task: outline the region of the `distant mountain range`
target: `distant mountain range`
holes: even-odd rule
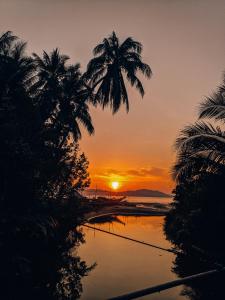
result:
[[[167,198],[171,197],[171,195],[164,193],[160,191],[156,190],[145,189],[131,190],[120,192],[116,192],[105,190],[97,189],[97,192],[96,189],[89,189],[85,192],[87,195],[88,196],[96,196],[94,195],[101,196],[109,196],[107,195],[114,196],[123,196],[142,197],[160,197]]]

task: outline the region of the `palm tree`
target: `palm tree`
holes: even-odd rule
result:
[[[25,51],[26,49],[26,43],[21,41],[17,41],[17,37],[13,35],[9,31],[0,36],[0,114],[0,118],[4,119],[6,115],[5,111],[11,111],[12,114],[17,113],[14,117],[19,119],[24,120],[25,116],[32,115],[32,107],[31,100],[29,97],[29,90],[32,85],[34,78],[34,72],[35,66],[32,58],[26,55]],[[31,130],[31,126],[30,128],[26,128],[26,130]],[[14,127],[14,132],[16,129]]]
[[[204,172],[214,173],[223,172],[225,171],[225,131],[218,126],[214,126],[207,122],[200,121],[192,125],[185,127],[180,136],[177,140],[175,146],[178,154],[177,156],[177,160],[173,168],[173,177],[179,182],[184,180],[184,178],[192,178],[199,175]],[[219,88],[218,91],[204,101],[200,106],[199,117],[200,119],[207,118],[224,123],[225,119],[225,79],[223,83]]]
[[[129,101],[124,78],[125,75],[129,83],[138,90],[142,97],[144,96],[144,89],[140,80],[137,76],[138,71],[148,78],[150,78],[152,73],[149,65],[142,62],[141,51],[142,53],[142,44],[129,37],[121,44],[114,31],[108,38],[103,39],[103,42],[96,46],[93,51],[94,57],[88,64],[86,73],[84,75],[87,85],[95,94],[95,101],[101,104],[103,108],[109,104],[114,114],[119,110],[121,104],[125,104],[127,112],[129,109]]]
[[[177,159],[176,163],[173,168],[173,175],[175,180],[179,182],[183,181],[186,178],[190,179],[201,174],[203,172],[219,172],[225,168],[225,132],[220,129],[220,127],[215,127],[210,124],[203,122],[199,122],[192,125],[186,127],[181,131],[181,135],[177,140],[175,145],[177,152]]]
[[[58,49],[54,49],[50,54],[43,52],[43,57],[38,56],[37,54],[33,54],[35,62],[37,66],[37,80],[33,87],[34,90],[38,99],[38,105],[40,106],[42,118],[44,119],[45,123],[56,128],[61,132],[61,139],[60,144],[63,145],[71,133],[75,141],[81,138],[80,124],[83,125],[89,134],[94,134],[94,129],[89,111],[89,108],[85,101],[87,97],[86,89],[82,83],[80,68],[79,64],[67,66],[66,63],[70,57],[60,54]]]
[[[68,132],[72,132],[75,141],[81,138],[80,123],[85,129],[91,136],[94,132],[94,128],[92,122],[91,116],[89,112],[88,100],[90,99],[90,93],[88,89],[84,86],[82,78],[81,79],[80,64],[70,66],[66,69],[66,73],[63,79],[62,86],[62,100],[59,106],[60,110],[59,115],[60,122],[66,124]]]
[[[32,58],[31,58],[25,54],[26,47],[26,43],[20,41],[16,43],[17,37],[12,35],[13,34],[9,31],[1,35],[0,40],[0,81],[1,85],[0,90],[1,95],[3,93],[7,94],[7,91],[11,90],[11,91],[28,90],[32,83],[33,77],[34,68],[34,64]]]

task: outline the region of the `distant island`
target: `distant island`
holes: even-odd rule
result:
[[[87,196],[96,196],[94,195],[101,196],[108,196],[106,195],[115,196],[123,196],[142,197],[153,197],[170,198],[171,196],[171,195],[164,193],[160,191],[156,190],[145,189],[131,190],[120,192],[116,192],[107,190],[95,189],[89,189],[85,192]]]

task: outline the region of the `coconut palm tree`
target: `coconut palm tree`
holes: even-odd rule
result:
[[[114,114],[119,110],[121,104],[125,104],[127,112],[129,109],[129,100],[124,78],[126,76],[127,81],[138,90],[142,97],[144,96],[144,89],[140,80],[137,76],[138,71],[148,78],[150,78],[152,73],[149,65],[142,62],[141,51],[142,53],[142,44],[129,37],[121,44],[114,31],[108,38],[103,39],[102,43],[101,43],[94,48],[93,53],[95,57],[89,62],[86,73],[84,75],[87,85],[94,91],[96,103],[100,103],[103,108],[109,104]]]
[[[178,153],[176,162],[173,168],[173,176],[178,182],[183,180],[185,177],[190,178],[198,175],[204,172],[216,173],[225,171],[225,132],[222,126],[214,126],[207,122],[200,121],[192,125],[186,127],[182,130],[180,135],[176,142],[175,147]],[[225,80],[216,93],[209,97],[200,105],[199,118],[202,119],[206,118],[224,123],[225,119]]]
[[[89,111],[89,108],[85,101],[87,97],[87,89],[82,83],[80,68],[79,64],[66,66],[66,63],[70,57],[60,54],[58,48],[49,53],[43,52],[43,57],[38,56],[37,54],[33,54],[35,62],[37,66],[37,78],[36,82],[33,86],[33,90],[35,91],[41,111],[42,118],[44,119],[45,123],[56,128],[61,132],[61,139],[60,144],[63,145],[71,133],[75,141],[81,138],[80,124],[83,125],[89,134],[94,134],[94,129]]]
[[[34,78],[34,72],[35,66],[32,58],[26,55],[25,51],[26,49],[26,43],[21,41],[17,41],[17,37],[10,32],[5,32],[0,38],[0,115],[1,121],[3,124],[7,115],[6,111],[11,113],[11,118],[19,120],[23,122],[25,117],[29,116],[29,114],[32,119],[33,109],[32,104],[29,95],[29,90],[32,85]],[[12,135],[19,129],[15,126],[9,130],[8,135]],[[32,126],[24,128],[27,132],[32,130]]]
[[[66,70],[66,74],[63,79],[62,84],[62,100],[59,105],[59,113],[58,117],[61,123],[62,124],[66,124],[68,133],[72,132],[75,141],[81,138],[81,134],[80,125],[82,125],[91,136],[94,132],[94,128],[92,122],[91,116],[89,112],[88,100],[90,99],[90,93],[88,89],[84,85],[81,76],[80,67],[79,63],[75,65],[69,66]]]
[[[11,93],[13,91],[21,92],[23,88],[23,90],[28,90],[32,83],[33,77],[34,68],[34,64],[32,58],[31,58],[25,54],[26,47],[26,43],[20,41],[16,43],[17,37],[12,35],[12,33],[8,31],[8,32],[4,33],[0,38],[0,95],[6,95],[10,89]]]
[[[209,124],[203,122],[199,122],[192,125],[186,127],[181,131],[181,135],[177,140],[175,145],[177,152],[177,159],[176,163],[173,168],[173,173],[174,179],[178,181],[178,182],[182,181],[186,178],[192,178],[199,175],[203,172],[219,172],[225,168],[225,132],[220,129],[220,127],[215,127]]]

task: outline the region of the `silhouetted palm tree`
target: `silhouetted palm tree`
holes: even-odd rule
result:
[[[34,72],[35,66],[32,58],[26,55],[25,51],[26,49],[26,43],[19,41],[17,43],[17,37],[13,36],[11,32],[5,32],[0,38],[0,117],[3,123],[6,115],[7,115],[6,111],[11,113],[11,118],[17,119],[23,121],[29,114],[32,119],[32,110],[33,110],[30,97],[28,92],[31,86],[34,79]],[[14,126],[16,128],[11,128],[12,131],[8,133],[9,136],[16,132],[17,128]],[[31,125],[30,128],[26,128],[26,131],[31,130]],[[16,115],[13,116],[14,112]]]
[[[183,129],[180,136],[177,140],[175,145],[178,154],[176,163],[173,169],[174,178],[178,181],[182,181],[185,177],[190,178],[204,172],[225,172],[225,131],[218,126],[213,126],[212,124],[200,121]],[[224,124],[225,118],[225,85],[220,86],[217,92],[212,95],[212,97],[208,97],[200,106],[199,119],[205,118],[212,119],[215,121],[222,121]]]
[[[201,172],[218,172],[225,168],[225,132],[218,127],[214,127],[210,124],[200,122],[193,125],[188,126],[181,131],[181,135],[177,140],[175,146],[177,150],[177,160],[175,165],[173,168],[173,174],[175,179],[179,182],[186,178],[192,178],[197,175],[201,174]]]
[[[26,43],[20,41],[16,43],[17,37],[12,35],[9,31],[5,33],[0,37],[0,84],[1,82],[0,91],[1,96],[4,92],[5,97],[9,91],[14,91],[21,92],[21,89],[25,90],[29,89],[31,85],[33,80],[34,64],[32,58],[26,55],[25,52],[26,47]]]
[[[66,62],[68,61],[69,57],[65,55],[61,55],[58,49],[55,49],[49,54],[44,51],[42,58],[36,54],[34,54],[34,59],[38,69],[37,80],[33,87],[34,92],[38,90],[38,97],[41,110],[42,116],[47,123],[55,126],[61,131],[63,138],[60,143],[63,144],[69,136],[71,132],[75,141],[81,138],[80,124],[82,124],[88,132],[89,134],[93,134],[94,130],[88,106],[85,101],[86,99],[86,89],[82,83],[80,68],[80,64],[66,66]]]
[[[129,83],[139,91],[142,97],[144,96],[144,89],[140,80],[137,76],[137,72],[139,71],[149,79],[152,73],[149,65],[142,62],[141,51],[142,53],[142,44],[136,41],[129,37],[121,44],[114,31],[109,37],[104,39],[102,43],[96,46],[93,51],[94,57],[89,63],[87,67],[87,71],[84,77],[91,89],[95,91],[95,100],[103,106],[103,108],[109,104],[114,114],[119,110],[121,104],[125,104],[127,112],[129,109],[129,101],[124,79],[124,75]]]

